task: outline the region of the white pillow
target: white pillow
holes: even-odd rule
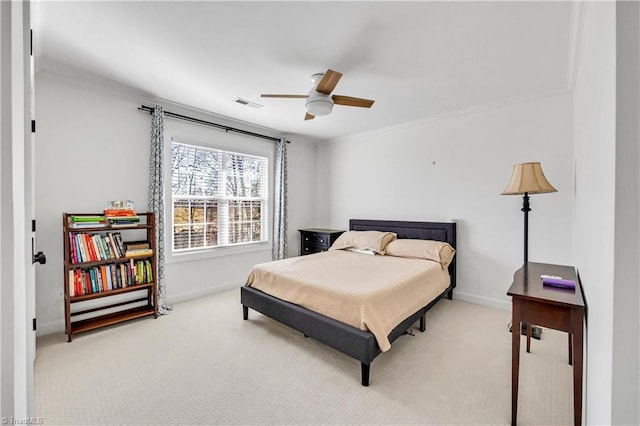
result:
[[[439,263],[445,268],[449,266],[456,252],[450,244],[446,242],[431,240],[407,239],[396,239],[387,245],[385,250],[387,255],[393,256],[431,260]]]
[[[377,231],[346,231],[339,236],[330,248],[330,250],[350,249],[353,248],[371,250],[378,254],[384,254],[386,246],[397,237],[397,233]]]

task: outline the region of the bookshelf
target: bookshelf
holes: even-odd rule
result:
[[[157,288],[155,280],[157,273],[155,238],[156,233],[155,214],[149,212],[136,214],[139,220],[115,224],[99,219],[103,214],[87,213],[63,213],[65,329],[69,343],[75,334],[146,316],[157,318]]]

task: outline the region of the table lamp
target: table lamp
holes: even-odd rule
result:
[[[513,165],[513,171],[510,182],[501,195],[518,195],[523,194],[523,206],[521,210],[524,214],[524,264],[526,265],[528,261],[528,212],[531,211],[529,201],[529,194],[537,194],[554,192],[558,192],[548,181],[545,177],[539,162],[528,162]]]

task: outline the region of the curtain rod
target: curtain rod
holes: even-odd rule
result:
[[[187,116],[175,113],[164,111],[165,116],[178,119],[221,129],[227,132],[231,131],[232,132],[240,133],[246,135],[260,138],[270,140],[276,142],[280,140],[279,138],[264,135],[240,129],[211,122]],[[151,113],[153,114],[154,108],[147,106],[143,105],[137,109],[139,110]],[[285,141],[288,143],[290,141]]]

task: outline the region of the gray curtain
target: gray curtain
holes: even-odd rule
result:
[[[275,171],[274,212],[273,237],[272,256],[273,260],[277,260],[286,258],[287,252],[287,142],[283,139],[276,142],[275,149]]]
[[[149,194],[148,207],[149,211],[155,213],[156,219],[156,244],[157,272],[156,281],[158,297],[158,313],[162,316],[171,312],[172,308],[166,301],[165,264],[165,256],[164,251],[165,247],[164,188],[164,112],[161,106],[155,105],[152,113],[151,136],[150,162],[149,173]]]

